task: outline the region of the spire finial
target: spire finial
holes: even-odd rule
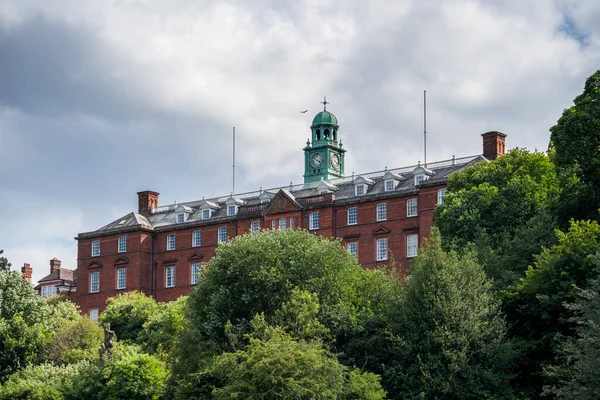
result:
[[[320,103],[324,105],[324,111],[326,111],[326,108],[327,104],[331,104],[330,103],[326,101],[326,94],[324,97],[324,101]]]

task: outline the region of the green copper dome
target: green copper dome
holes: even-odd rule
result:
[[[338,121],[335,115],[328,111],[320,111],[314,118],[312,122],[312,126],[319,125],[333,125],[337,127],[338,125]]]

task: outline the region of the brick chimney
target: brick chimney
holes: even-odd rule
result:
[[[153,209],[158,208],[158,201],[159,193],[152,191],[143,191],[137,193],[138,197],[138,213],[145,215],[149,215]]]
[[[483,156],[491,160],[494,160],[499,157],[505,154],[505,139],[507,135],[501,132],[495,131],[491,131],[485,133],[481,135],[483,138]]]
[[[32,278],[32,268],[31,268],[29,263],[24,263],[23,267],[21,269],[23,279],[27,281],[31,282]]]
[[[56,271],[59,271],[61,267],[61,261],[55,257],[54,258],[50,260],[50,273],[52,273]]]

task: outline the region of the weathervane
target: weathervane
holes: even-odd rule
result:
[[[330,103],[326,101],[326,96],[324,96],[324,101],[320,103],[324,105],[324,111],[326,111],[326,105],[329,104],[330,104]]]

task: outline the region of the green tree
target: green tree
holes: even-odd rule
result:
[[[69,385],[71,380],[77,375],[81,365],[57,366],[50,364],[42,364],[35,366],[29,366],[24,369],[17,372],[9,377],[3,385],[0,385],[0,400],[64,400],[65,387]]]
[[[478,163],[450,176],[448,180],[448,192],[443,204],[437,207],[435,214],[437,224],[444,239],[445,248],[462,248],[469,243],[475,243],[480,259],[489,275],[498,281],[497,287],[504,288],[516,281],[533,261],[533,256],[541,252],[543,246],[551,246],[555,241],[554,230],[556,226],[555,209],[560,193],[555,167],[545,154],[521,149],[512,149],[504,156],[488,163]]]
[[[248,331],[250,321],[256,313],[264,313],[269,322],[283,303],[289,300],[293,289],[297,287],[315,294],[320,301],[319,321],[329,328],[334,335],[357,328],[363,322],[363,316],[373,314],[373,308],[379,306],[363,290],[368,287],[371,280],[370,272],[362,269],[354,256],[350,254],[339,244],[301,230],[282,230],[278,231],[264,231],[251,235],[240,236],[220,246],[211,260],[189,300],[189,317],[192,325],[196,330],[193,335],[210,342],[219,350],[227,343],[224,327],[229,320],[239,331],[240,335]]]
[[[550,129],[551,135],[549,147],[552,151],[554,161],[560,172],[565,190],[561,200],[563,221],[571,218],[582,219],[598,219],[599,215],[600,183],[600,122],[600,69],[586,80],[583,93],[575,98],[573,106],[565,110],[555,126]]]
[[[49,329],[43,324],[49,313],[49,309],[43,299],[36,295],[32,285],[21,277],[19,273],[4,270],[0,270],[0,383],[12,373],[33,363],[49,333]]]
[[[371,373],[362,373],[354,368],[348,368],[339,363],[335,356],[323,346],[322,337],[327,336],[327,330],[316,318],[319,308],[316,296],[305,291],[294,289],[290,301],[283,304],[282,308],[275,313],[282,326],[272,326],[267,323],[264,314],[257,315],[251,322],[252,332],[246,336],[250,344],[237,351],[223,353],[211,359],[200,372],[188,375],[180,383],[176,390],[176,399],[203,398],[228,399],[232,398],[255,399],[381,399],[386,396],[379,382],[379,377]],[[230,339],[237,341],[234,334]],[[226,332],[232,327],[229,323]]]
[[[395,370],[387,370],[396,398],[492,399],[511,398],[508,369],[510,365],[512,352],[510,344],[506,339],[506,322],[500,311],[500,305],[491,288],[491,282],[486,276],[474,252],[470,250],[461,255],[454,251],[446,252],[442,249],[439,233],[435,228],[425,247],[411,265],[411,278],[406,281],[405,298],[399,326]]]
[[[88,364],[83,366],[77,375],[72,378],[72,383],[65,388],[65,400],[118,400],[122,399],[151,400],[160,399],[164,393],[168,370],[165,363],[154,356],[143,353],[135,346],[118,343],[113,349],[112,357],[104,363]]]
[[[7,258],[0,256],[0,271],[4,270],[5,271],[10,271],[11,263],[9,263]],[[0,249],[0,255],[4,253],[4,250]]]
[[[183,296],[175,301],[164,303],[159,303],[157,311],[149,316],[138,335],[137,342],[144,350],[153,353],[170,352],[175,345],[175,342],[184,324],[185,310],[188,300],[187,296]]]
[[[40,357],[42,361],[51,362],[60,365],[73,364],[85,360],[92,362],[98,360],[98,350],[103,339],[103,330],[97,322],[91,320],[86,316],[80,316],[74,320],[68,320],[59,327],[52,335],[44,346],[41,352]]]
[[[124,293],[108,299],[106,308],[99,318],[102,323],[109,323],[112,330],[114,330],[118,339],[122,341],[128,341],[135,342],[144,325],[150,317],[158,312],[159,307],[154,299],[142,293],[133,291]]]
[[[557,231],[558,244],[544,251],[529,268],[525,277],[505,298],[505,306],[510,324],[511,335],[517,340],[519,352],[522,356],[520,363],[520,385],[535,394],[539,394],[544,383],[542,375],[543,368],[552,362],[557,355],[557,338],[561,336],[568,337],[574,335],[575,324],[569,319],[574,316],[565,305],[576,302],[579,289],[587,289],[590,281],[599,277],[600,271],[594,260],[593,255],[600,251],[600,225],[594,221],[572,221],[568,232]]]
[[[554,394],[559,399],[568,399],[591,400],[596,399],[600,390],[600,280],[595,280],[591,288],[581,292],[579,300],[574,304],[567,307],[576,314],[571,320],[576,324],[576,335],[565,339],[560,346],[559,355],[560,364],[549,367],[546,372],[550,379],[556,383],[545,388],[546,394]],[[600,268],[600,252],[594,257],[596,265]]]

